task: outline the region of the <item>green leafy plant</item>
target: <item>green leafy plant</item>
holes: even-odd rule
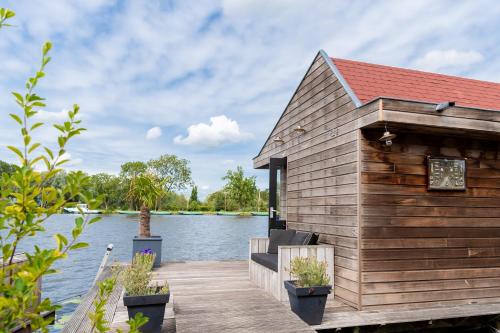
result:
[[[105,318],[106,312],[105,307],[109,298],[115,287],[116,283],[116,277],[112,277],[103,280],[98,283],[98,289],[97,296],[93,303],[94,307],[94,311],[90,312],[88,316],[92,324],[91,333],[95,332],[104,333],[108,332],[110,330],[109,323]]]
[[[165,286],[152,285],[152,269],[155,257],[155,254],[146,251],[144,252],[136,253],[131,264],[115,274],[119,277],[119,280],[124,286],[127,296],[153,295],[156,294],[166,294],[169,290],[168,284],[163,285]]]
[[[111,294],[116,286],[118,277],[114,276],[98,282],[98,294],[93,304],[95,309],[87,315],[91,321],[92,325],[90,333],[98,332],[101,333],[105,333],[110,331],[109,323],[105,317],[106,314],[105,307]],[[144,317],[142,313],[137,313],[133,318],[126,321],[129,326],[129,333],[139,333],[139,328],[146,324],[150,318]],[[123,332],[122,330],[118,329],[117,332]]]
[[[24,93],[16,92],[12,93],[20,111],[9,115],[20,129],[20,146],[6,146],[19,161],[12,172],[1,175],[0,188],[0,248],[1,252],[0,287],[0,333],[9,332],[16,327],[25,327],[29,321],[33,330],[39,329],[45,333],[50,319],[44,319],[41,313],[58,309],[48,298],[40,299],[39,280],[45,275],[57,273],[54,263],[67,257],[70,251],[87,246],[86,242],[78,242],[79,237],[87,225],[97,222],[99,218],[90,219],[83,215],[76,218],[74,226],[70,235],[55,234],[56,245],[52,248],[42,248],[35,245],[33,250],[23,253],[26,260],[19,262],[14,261],[20,243],[45,231],[44,224],[53,215],[59,212],[64,206],[73,201],[80,200],[92,207],[99,205],[99,200],[93,199],[82,190],[88,183],[88,177],[81,172],[67,173],[64,187],[57,189],[50,184],[55,177],[62,172],[61,166],[69,160],[64,158],[68,142],[83,131],[78,120],[79,107],[75,105],[68,113],[67,120],[54,126],[59,132],[57,139],[57,150],[53,151],[34,139],[34,134],[46,124],[35,121],[39,108],[46,106],[44,99],[35,93],[38,82],[45,76],[45,68],[50,60],[49,53],[53,45],[49,41],[42,46],[42,58],[39,68],[34,75],[27,80]],[[1,8],[0,13],[0,27],[7,26],[6,20],[15,16],[11,10]]]
[[[141,174],[131,180],[131,181],[128,193],[128,198],[133,201],[136,201],[140,203],[140,209],[139,220],[140,226],[139,235],[142,237],[151,237],[150,226],[150,221],[151,217],[150,210],[156,203],[158,199],[164,196],[165,192],[163,182],[152,174],[148,173],[144,174]]]
[[[301,257],[296,257],[291,261],[290,270],[290,274],[296,279],[295,283],[297,287],[305,287],[324,286],[329,285],[330,279],[327,274],[326,271],[327,266],[326,262],[319,262],[316,258],[308,257],[307,258]]]
[[[138,312],[134,317],[134,318],[127,320],[126,322],[129,326],[129,333],[140,333],[139,329],[149,321],[149,318],[145,317],[142,313]],[[118,328],[117,333],[123,333],[123,332],[120,328],[119,330]]]

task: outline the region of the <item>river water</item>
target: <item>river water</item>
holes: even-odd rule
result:
[[[153,235],[161,235],[163,239],[162,256],[162,261],[213,260],[245,259],[248,255],[248,239],[252,237],[262,237],[267,235],[267,217],[209,216],[202,215],[192,216],[152,216],[151,230]],[[43,296],[64,304],[63,310],[58,313],[59,325],[54,326],[51,331],[57,332],[76,306],[78,299],[72,296],[83,294],[90,288],[108,244],[112,243],[114,247],[109,261],[129,261],[131,257],[132,239],[138,232],[138,217],[123,215],[103,215],[101,221],[88,227],[81,236],[81,241],[88,242],[90,247],[77,250],[71,253],[67,259],[57,264],[56,268],[60,269],[60,273],[44,277],[43,284]],[[66,214],[53,216],[46,224],[46,232],[28,240],[21,245],[20,250],[31,248],[36,244],[43,246],[55,246],[54,234],[58,232],[69,236],[75,216]]]

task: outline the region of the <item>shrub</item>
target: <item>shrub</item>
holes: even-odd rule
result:
[[[310,258],[296,257],[291,262],[290,273],[293,277],[297,279],[296,284],[297,287],[303,287],[324,286],[330,284],[330,279],[326,273],[327,266],[326,262],[321,262],[314,258]]]
[[[155,257],[151,250],[145,250],[135,255],[131,265],[116,273],[119,280],[124,286],[127,296],[153,295],[156,294],[166,294],[169,290],[168,283],[161,287],[157,285],[152,285],[152,269]]]

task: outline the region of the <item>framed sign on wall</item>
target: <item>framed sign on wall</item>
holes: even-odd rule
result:
[[[428,176],[428,190],[435,190],[463,191],[466,190],[466,158],[440,157],[436,157],[428,156],[427,162]]]

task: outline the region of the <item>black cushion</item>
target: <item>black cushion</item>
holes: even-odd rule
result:
[[[292,239],[290,245],[305,245],[310,238],[310,233],[303,232],[297,231],[293,238]]]
[[[317,245],[319,237],[319,235],[315,233],[309,233],[309,237],[310,236],[306,241],[305,245]]]
[[[291,245],[316,245],[318,239],[318,235],[310,232],[303,232],[297,231],[293,238],[292,238],[290,246]]]
[[[262,253],[252,253],[251,255],[251,259],[257,263],[276,272],[278,271],[278,255],[276,254]]]
[[[295,230],[289,230],[271,229],[270,234],[269,240],[268,251],[266,252],[273,254],[277,254],[278,252],[278,246],[283,245],[291,245],[291,241],[296,232]]]

